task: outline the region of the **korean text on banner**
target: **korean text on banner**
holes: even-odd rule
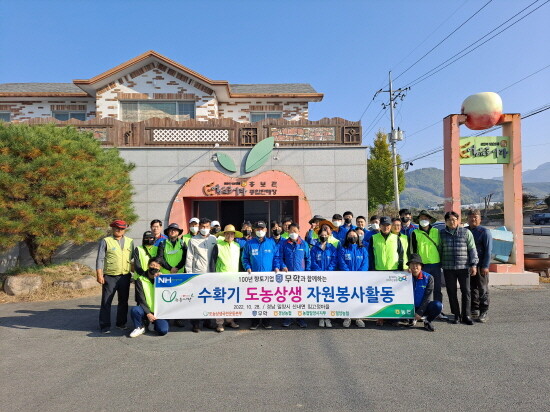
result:
[[[168,274],[157,276],[155,283],[155,316],[162,319],[254,318],[382,318],[397,319],[414,317],[414,301],[411,274],[397,271],[375,271],[371,272],[336,272],[236,273],[176,274]]]

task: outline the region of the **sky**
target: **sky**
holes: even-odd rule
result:
[[[505,113],[527,113],[550,103],[550,3],[546,0],[436,0],[334,1],[314,0],[240,1],[87,0],[55,1],[0,0],[0,83],[29,82],[70,82],[74,79],[90,78],[151,49],[212,79],[240,83],[309,83],[325,96],[322,102],[310,104],[310,121],[326,117],[339,117],[363,123],[364,144],[371,144],[377,130],[390,130],[389,110],[384,111],[381,105],[387,98],[387,92],[372,98],[377,90],[388,87],[388,73],[391,69],[395,88],[412,86],[395,110],[395,125],[405,131],[405,140],[397,145],[403,160],[411,160],[443,145],[441,118],[460,111],[462,101],[471,94],[488,91],[500,92]],[[523,168],[528,170],[548,161],[550,114],[548,110],[522,120]],[[454,63],[415,85],[416,80],[528,7],[525,11],[474,45],[478,45],[539,6],[537,10]],[[489,178],[502,175],[502,166],[462,166],[462,175]],[[427,167],[443,168],[442,152],[414,161],[409,170]],[[465,136],[474,133],[463,126],[460,133]]]

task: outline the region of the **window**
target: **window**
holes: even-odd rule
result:
[[[195,103],[191,101],[121,101],[120,103],[122,118],[125,121],[140,121],[155,117],[163,118],[168,117],[177,120],[185,120],[189,118],[195,118]]]
[[[85,112],[79,112],[59,111],[53,111],[51,116],[60,121],[65,121],[71,119],[75,119],[83,121],[87,120],[86,119]]]
[[[250,120],[252,123],[260,121],[266,119],[273,119],[282,118],[282,113],[280,112],[251,112],[250,115]]]
[[[11,113],[9,112],[0,112],[0,121],[9,122],[10,122]]]

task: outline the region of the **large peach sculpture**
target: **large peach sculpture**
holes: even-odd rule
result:
[[[501,98],[497,93],[491,92],[481,92],[467,97],[462,104],[461,113],[467,116],[466,122],[465,123],[468,128],[474,130],[483,130],[495,126],[499,121],[502,115],[503,107]]]

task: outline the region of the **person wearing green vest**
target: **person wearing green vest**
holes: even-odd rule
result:
[[[409,253],[409,239],[407,235],[402,233],[402,222],[400,218],[395,217],[391,219],[392,224],[391,225],[391,233],[395,234],[395,235],[399,236],[402,243],[402,246],[406,253]],[[406,265],[405,267],[405,271],[407,269]]]
[[[318,215],[314,215],[309,221],[310,227],[308,231],[306,232],[305,239],[304,237],[305,242],[309,244],[310,248],[314,246],[315,244],[319,242],[318,232],[319,230],[319,222],[325,220],[322,216]]]
[[[156,277],[160,274],[160,258],[154,257],[148,261],[147,269],[143,275],[138,275],[135,281],[135,296],[137,305],[131,309],[131,315],[135,328],[129,335],[132,339],[145,333],[146,329],[146,323],[153,324],[154,328],[158,335],[163,336],[167,334],[169,329],[169,324],[168,320],[162,319],[157,319],[154,314],[155,292],[154,282]]]
[[[226,272],[235,273],[239,272],[239,268],[241,249],[239,244],[235,241],[235,237],[242,237],[242,233],[238,232],[233,225],[226,225],[223,232],[217,232],[218,241],[212,252],[212,258],[215,263],[215,272]],[[232,317],[226,319],[220,318],[216,320],[216,332],[224,332],[224,325],[226,321],[230,328],[239,328],[239,326]]]
[[[178,224],[174,223],[171,223],[164,232],[169,237],[159,245],[157,254],[161,259],[161,273],[167,274],[168,273],[183,273],[184,271],[187,247],[183,240],[179,237],[182,233],[184,229],[180,229]]]
[[[153,245],[156,241],[155,236],[152,231],[146,231],[143,235],[142,241],[142,245],[135,248],[133,252],[134,270],[134,280],[138,276],[144,276],[147,271],[149,260],[157,256],[158,247]]]
[[[434,281],[434,287],[433,294],[434,300],[443,302],[442,287],[442,272],[440,255],[438,249],[440,246],[440,231],[431,225],[437,220],[425,210],[421,210],[417,217],[413,220],[419,224],[419,228],[414,230],[410,235],[409,244],[410,255],[416,253],[422,258],[423,264],[422,270],[430,274]],[[448,320],[448,318],[442,311],[436,319],[443,320]]]
[[[333,232],[336,228],[332,222],[326,219],[318,222],[318,225],[314,232],[317,236],[317,239],[313,238],[313,235],[310,235],[310,231],[306,236],[306,242],[312,247],[319,243],[318,235],[319,231],[323,230],[327,231],[328,237],[327,242],[332,245],[338,249],[341,243],[333,234]]]
[[[290,218],[284,218],[282,221],[282,226],[283,232],[280,236],[284,239],[288,239],[289,237],[289,227],[293,222],[294,221]]]
[[[380,220],[380,233],[374,235],[371,239],[369,247],[370,259],[369,257],[370,270],[385,271],[402,271],[407,269],[406,263],[407,253],[401,237],[391,232],[391,219],[388,217],[382,217]]]
[[[199,219],[195,217],[194,217],[189,220],[189,232],[181,237],[185,245],[188,246],[189,240],[198,233],[199,229]]]
[[[124,236],[126,230],[128,226],[126,222],[122,220],[115,220],[109,225],[112,229],[112,235],[105,238],[100,241],[96,263],[96,272],[97,282],[102,285],[102,291],[101,306],[99,316],[99,324],[101,333],[110,333],[111,323],[111,306],[115,293],[118,293],[118,301],[116,321],[116,327],[125,331],[127,321],[129,292],[131,280],[131,262],[134,246],[132,238]]]

